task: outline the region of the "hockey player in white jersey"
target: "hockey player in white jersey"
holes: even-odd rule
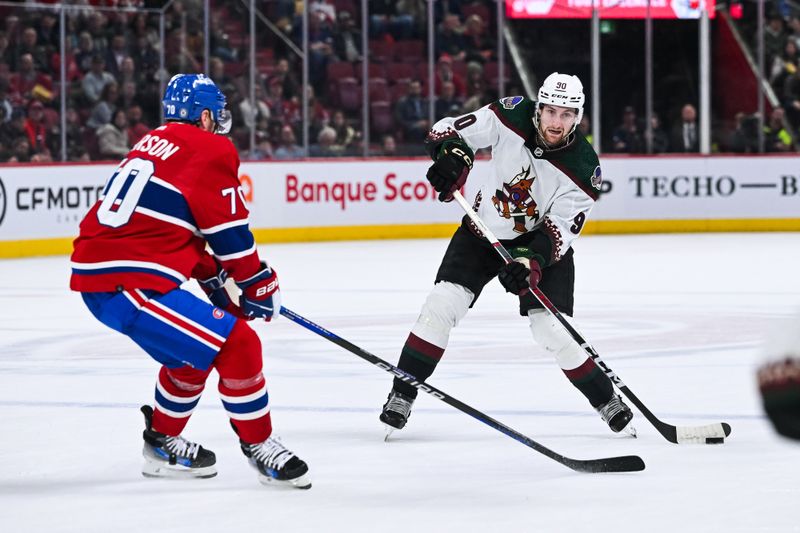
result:
[[[576,76],[553,73],[542,84],[535,102],[521,96],[507,97],[460,117],[442,119],[433,126],[426,139],[426,148],[434,161],[426,176],[444,202],[453,200],[452,193],[463,186],[472,167],[475,150],[492,147],[491,171],[470,176],[471,186],[480,185],[472,206],[516,260],[506,265],[466,215],[450,241],[429,294],[401,352],[398,366],[421,381],[429,379],[443,355],[451,332],[475,302],[484,286],[496,275],[506,291],[519,295],[520,315],[527,317],[534,340],[550,352],[571,383],[582,393],[614,432],[625,430],[635,435],[631,426],[632,412],[614,391],[610,380],[586,353],[528,291],[528,287],[539,287],[563,314],[573,316],[574,265],[571,243],[578,237],[600,192],[601,174],[597,154],[576,128],[582,118],[585,98],[581,82]],[[389,432],[405,426],[418,390],[396,377],[380,417]]]

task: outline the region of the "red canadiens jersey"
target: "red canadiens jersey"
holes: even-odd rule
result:
[[[73,290],[85,292],[107,292],[124,289],[142,288],[166,292],[188,280],[208,244],[233,279],[246,279],[258,271],[260,266],[253,236],[249,228],[248,212],[238,177],[239,158],[233,144],[227,139],[188,124],[169,123],[150,132],[135,145],[109,179],[100,198],[83,219],[71,259],[72,276],[70,285]]]

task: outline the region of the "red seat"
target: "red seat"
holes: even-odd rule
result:
[[[491,18],[491,14],[489,8],[483,3],[474,3],[460,7],[461,11],[464,21],[470,16],[474,14],[479,15],[485,25],[490,23]]]
[[[382,63],[378,63],[370,62],[368,65],[368,79],[377,78],[387,78],[387,72],[386,65]],[[363,70],[362,63],[357,63],[354,67],[355,73],[355,77],[360,81],[362,81]]]
[[[391,101],[391,94],[386,80],[382,78],[369,78],[369,101]]]
[[[391,100],[393,103],[406,96],[408,92],[408,88],[409,80],[400,80],[390,88],[391,95]]]
[[[387,65],[387,78],[393,82],[401,80],[409,80],[416,77],[416,70],[414,65],[409,63],[391,63]]]
[[[369,57],[372,62],[384,63],[392,61],[395,53],[395,43],[384,40],[369,40]]]
[[[392,133],[394,130],[394,119],[390,103],[386,101],[378,101],[370,103],[370,115],[372,132],[378,135],[388,133]]]
[[[403,41],[398,41],[394,46],[395,55],[399,61],[406,62],[417,62],[425,59],[425,43],[421,40],[407,40]]]
[[[341,61],[343,62],[338,62],[328,63],[327,68],[327,78],[329,82],[334,82],[339,79],[347,77],[351,78],[355,77],[354,67],[352,63]]]
[[[344,111],[357,111],[361,109],[362,105],[362,97],[361,86],[355,78],[342,78],[337,81],[337,92],[339,104]]]

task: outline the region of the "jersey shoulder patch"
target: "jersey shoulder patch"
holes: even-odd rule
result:
[[[495,113],[502,124],[507,128],[511,130],[524,140],[528,139],[534,130],[533,118],[536,107],[534,102],[522,96],[509,96],[501,99],[489,105],[490,109]]]
[[[560,153],[550,161],[564,173],[592,198],[596,200],[600,193],[602,182],[602,172],[597,154],[592,146],[583,135],[576,133],[576,137],[573,147]]]

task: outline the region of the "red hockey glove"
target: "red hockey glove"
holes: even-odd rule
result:
[[[436,160],[427,172],[426,177],[433,187],[439,194],[438,199],[443,202],[449,202],[453,200],[453,192],[464,186],[468,175],[473,165],[472,155],[464,148],[454,145],[444,147]]]
[[[519,255],[511,262],[503,266],[498,273],[498,278],[506,291],[514,294],[523,295],[530,289],[535,289],[541,280],[542,274],[541,267],[538,260],[534,258],[532,259],[521,254],[528,253],[528,249],[523,248],[511,250],[512,256]]]
[[[236,282],[242,292],[239,303],[242,310],[249,318],[263,318],[268,322],[279,315],[281,307],[280,291],[276,273],[263,260],[261,263],[262,269],[253,276],[245,280]]]
[[[194,268],[192,276],[196,278],[199,284],[213,305],[225,311],[238,318],[248,320],[253,319],[245,315],[239,307],[230,298],[224,285],[227,278],[227,274],[218,261],[214,257],[209,254],[205,254]]]

